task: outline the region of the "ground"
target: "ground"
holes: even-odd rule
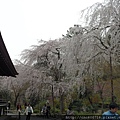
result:
[[[19,118],[19,116],[13,115],[5,115],[7,116],[2,116],[1,115],[0,120],[22,120],[26,120],[26,116],[25,115],[23,116],[24,115],[20,116],[20,119]],[[32,115],[30,120],[61,120],[57,118],[47,118],[49,119],[41,117],[33,115],[33,117]]]

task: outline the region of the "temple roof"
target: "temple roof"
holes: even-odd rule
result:
[[[8,52],[4,43],[1,33],[0,34],[0,76],[9,76],[16,77],[17,74],[18,76],[18,74],[13,64]]]

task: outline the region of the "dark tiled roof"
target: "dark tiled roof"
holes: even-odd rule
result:
[[[1,32],[0,34],[0,76],[9,76],[16,77],[17,74],[18,76],[18,74],[12,62],[7,50],[3,40],[2,37]]]

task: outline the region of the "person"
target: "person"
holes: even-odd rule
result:
[[[47,107],[45,103],[44,106],[42,108],[41,114],[44,115],[46,115],[46,111]]]
[[[10,101],[8,101],[7,106],[6,110],[7,108],[7,112],[8,114],[11,106],[11,105]]]
[[[47,103],[46,110],[46,116],[48,119],[50,114],[51,115],[50,111],[51,109],[50,105],[48,104],[50,103]]]
[[[72,111],[71,107],[69,107],[66,114],[69,115],[73,115],[73,111]]]
[[[25,102],[24,107],[26,110],[27,104],[27,103]]]
[[[11,104],[10,100],[9,102],[8,100],[8,108],[10,111]]]
[[[19,116],[19,120],[20,118],[21,110],[21,106],[19,102],[17,105],[17,109]]]
[[[119,115],[117,113],[118,109],[118,105],[115,103],[113,102],[109,104],[109,110],[103,113],[102,116],[102,120],[109,120],[107,119],[111,120],[115,120],[119,118]]]
[[[73,112],[71,107],[68,107],[68,109],[66,113],[67,117],[66,115],[66,119],[68,119],[73,120],[74,118],[73,114],[74,116],[74,112]]]
[[[33,113],[33,109],[31,105],[29,103],[25,110],[26,118],[26,120],[30,120],[31,114]]]
[[[17,105],[17,110],[18,112],[21,111],[21,106],[19,102]]]

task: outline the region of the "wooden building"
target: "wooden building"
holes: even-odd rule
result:
[[[17,76],[15,75],[19,75],[18,74],[13,64],[8,52],[4,43],[1,33],[0,34],[0,76],[5,76],[10,77],[8,76],[15,77]],[[7,101],[1,99],[3,98],[0,98],[0,99],[0,115],[3,114],[4,114],[4,112],[7,108]]]
[[[3,40],[2,37],[1,32],[0,35],[0,76],[9,76],[16,77],[17,74],[18,76],[18,74],[13,64],[8,52],[5,45]]]

